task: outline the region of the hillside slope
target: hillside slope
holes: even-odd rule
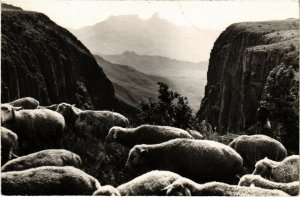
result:
[[[158,87],[157,82],[163,82],[168,83],[172,88],[172,85],[170,81],[162,77],[150,75],[145,74],[131,67],[126,65],[114,64],[107,61],[102,58],[102,57],[95,55],[96,62],[101,66],[108,77],[112,81],[115,91],[116,97],[121,100],[131,105],[136,107],[140,102],[144,100],[145,102],[148,98],[152,98],[156,99],[158,95]]]
[[[209,63],[205,62],[195,63],[159,56],[140,55],[134,52],[130,51],[123,52],[125,53],[114,55],[102,55],[102,57],[113,63],[129,65],[137,70],[149,75],[153,75],[165,78],[171,82],[170,86],[182,95],[187,97],[189,101],[190,105],[194,111],[199,110],[200,102],[204,94],[204,89],[206,82],[207,64]]]
[[[113,109],[115,100],[114,91],[112,84],[98,65],[94,58],[86,47],[69,32],[65,29],[57,25],[45,15],[40,13],[19,10],[3,9],[1,15],[2,30],[1,45],[2,52],[1,63],[2,70],[1,75],[2,94],[1,95],[2,102],[7,102],[21,97],[30,96],[39,100],[41,105],[45,105],[62,102],[75,103],[79,107],[83,108],[106,109]]]
[[[255,123],[255,116],[259,101],[262,96],[263,88],[270,70],[280,63],[291,65],[298,71],[299,55],[299,19],[286,19],[288,20],[257,22],[249,22],[234,24],[228,27],[219,37],[216,41],[212,50],[208,68],[207,79],[207,84],[205,88],[205,96],[202,100],[200,109],[198,113],[199,116],[208,120],[212,125],[216,126],[218,131],[223,132],[237,132],[246,129]]]
[[[91,51],[94,54],[119,54],[128,51],[134,51],[139,54],[150,55],[156,55],[196,62],[208,60],[210,51],[215,40],[220,32],[219,30],[203,29],[199,29],[192,27],[178,26],[162,18],[160,18],[158,14],[154,14],[151,18],[144,20],[135,15],[130,15],[110,16],[107,20],[97,23],[97,24],[72,31]]]

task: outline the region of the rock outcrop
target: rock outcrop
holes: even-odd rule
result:
[[[263,95],[263,88],[270,70],[280,63],[291,65],[298,71],[299,53],[299,19],[288,19],[279,21],[251,22],[238,23],[230,25],[217,39],[211,52],[207,76],[208,80],[205,90],[205,96],[202,101],[198,114],[200,118],[206,119],[220,132],[237,132],[246,129],[255,123],[256,110]]]
[[[1,78],[2,92],[1,96],[2,102],[6,102],[14,100],[21,97],[29,96],[33,97],[39,101],[41,105],[48,105],[54,103],[66,102],[76,104],[81,108],[108,109],[112,109],[115,102],[114,90],[112,84],[89,51],[78,39],[65,29],[59,26],[52,21],[45,15],[37,12],[23,11],[20,9],[12,9],[11,6],[4,6],[1,15],[2,30],[1,43],[2,52],[1,63]]]

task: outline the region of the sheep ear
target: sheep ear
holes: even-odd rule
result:
[[[141,149],[141,151],[140,151],[143,156],[145,154],[149,151],[147,149]]]
[[[23,109],[23,107],[11,107],[16,111],[18,111]]]
[[[255,184],[253,183],[249,186],[253,188],[254,186],[255,188]]]
[[[70,105],[73,107],[75,107],[75,104]]]

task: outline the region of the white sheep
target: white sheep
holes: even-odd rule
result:
[[[265,158],[261,160],[256,163],[254,172],[252,173],[255,175],[259,175],[267,179],[272,180],[276,182],[289,183],[287,182],[299,181],[299,155],[292,155],[290,156],[285,158],[283,161],[279,162],[271,160],[267,158]]]
[[[44,167],[33,168],[21,171],[13,171],[9,172],[1,173],[1,189],[3,195],[66,195],[91,195],[97,190],[101,187],[99,182],[93,177],[80,170],[70,166],[65,167],[49,166],[42,166]]]
[[[181,178],[181,176],[175,173],[168,171],[162,171],[154,170],[135,178],[134,179],[115,188],[111,186],[103,188],[101,188],[92,195],[104,195],[104,194],[108,195],[118,194],[118,193],[122,196],[149,196],[154,195],[158,196],[161,194],[161,190],[172,183],[176,180],[180,178]]]
[[[93,138],[95,137],[103,139],[105,138],[108,132],[111,127],[116,126],[127,127],[129,123],[128,119],[121,114],[109,111],[104,111],[82,110],[78,111],[78,108],[74,108],[76,106],[65,103],[60,103],[56,111],[60,113],[64,116],[67,125],[78,135],[84,137],[89,137]]]
[[[41,150],[55,148],[60,148],[60,144],[64,130],[65,126],[65,122],[64,117],[60,114],[51,110],[45,109],[23,110],[19,107],[14,107],[8,104],[1,104],[1,124],[8,128],[12,130],[18,135],[19,145],[22,153],[26,154],[34,152]]]
[[[13,101],[9,103],[7,103],[15,107],[22,107],[24,109],[37,109],[39,105],[39,101],[38,101],[35,99],[31,97],[23,97],[25,98],[21,98]]]
[[[37,167],[46,166],[69,166],[80,167],[82,163],[81,159],[78,155],[67,150],[61,149],[49,149],[27,155],[11,160],[4,165],[1,169],[2,172],[11,171],[19,171]]]
[[[252,171],[253,170],[256,163],[258,161],[266,157],[267,157],[273,160],[280,161],[284,159],[287,155],[287,151],[283,145],[278,141],[268,136],[262,135],[241,135],[232,141],[229,145],[231,147],[239,153],[242,157],[244,162],[244,166],[248,168],[248,169]]]
[[[12,158],[13,155],[14,157],[13,151],[17,148],[18,144],[18,138],[16,134],[10,130],[6,128],[2,127],[1,128],[1,162],[2,166],[4,164]]]
[[[283,191],[277,190],[273,190],[265,189],[257,187],[242,187],[244,186],[231,185],[219,182],[210,182],[203,184],[198,184],[193,181],[186,178],[180,178],[168,186],[163,189],[164,195],[171,196],[227,196],[290,196]]]
[[[299,181],[296,181],[288,183],[279,183],[275,182],[265,179],[258,175],[254,175],[248,174],[249,175],[244,175],[240,180],[238,185],[243,186],[249,186],[247,187],[253,186],[268,189],[275,189],[283,191],[288,194],[292,196],[295,196],[299,194]]]
[[[106,137],[105,141],[108,142],[117,142],[129,147],[133,147],[134,145],[141,144],[155,144],[164,142],[172,139],[179,138],[184,138],[193,139],[193,137],[186,131],[178,128],[166,126],[146,125],[142,125],[136,128],[127,128],[117,127],[115,126],[110,129],[107,136]]]
[[[110,185],[104,185],[106,186],[101,186],[98,190],[93,193],[93,196],[121,196],[120,192],[114,187]]]

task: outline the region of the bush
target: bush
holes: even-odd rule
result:
[[[158,92],[159,93],[157,101],[152,98],[148,99],[148,102],[141,102],[140,107],[141,111],[138,115],[140,119],[140,124],[149,124],[160,125],[171,126],[184,129],[190,129],[197,130],[203,132],[209,131],[210,132],[212,131],[211,126],[207,123],[199,121],[194,114],[191,108],[188,104],[188,99],[182,96],[178,93],[174,91],[170,90],[168,85],[162,82],[158,82],[159,87]]]
[[[269,75],[266,82],[264,89],[266,94],[266,102],[269,106],[270,114],[270,119],[273,124],[274,136],[280,138],[286,147],[294,152],[298,153],[299,139],[299,107],[298,103],[299,99],[299,82],[295,78],[295,71],[291,66],[287,66],[283,64],[280,64],[270,71]]]

